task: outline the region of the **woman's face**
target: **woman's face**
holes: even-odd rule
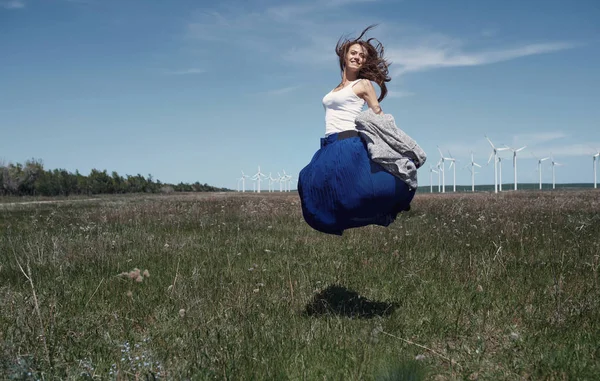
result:
[[[350,46],[350,47],[346,56],[345,63],[347,69],[359,71],[364,63],[367,57],[367,51],[362,45],[358,44],[354,44]]]

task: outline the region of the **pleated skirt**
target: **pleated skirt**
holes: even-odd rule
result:
[[[342,235],[344,230],[373,224],[383,226],[387,226],[395,220],[399,212],[407,210],[414,196],[415,190],[411,190],[403,181],[386,171],[378,164],[370,160],[365,143],[358,136],[339,140],[336,133],[321,139],[321,148],[316,152],[308,165],[301,170],[298,180],[298,190],[301,201],[303,217],[312,228],[324,233]]]

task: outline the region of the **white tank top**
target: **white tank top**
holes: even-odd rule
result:
[[[353,87],[360,79],[354,81],[337,91],[331,91],[325,95],[322,101],[325,109],[325,122],[326,126],[325,131],[326,136],[331,134],[349,130],[355,130],[355,117],[362,111],[365,101],[359,97],[354,92]]]

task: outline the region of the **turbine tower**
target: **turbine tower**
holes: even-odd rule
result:
[[[497,167],[498,161],[498,152],[505,150],[507,150],[507,148],[496,148],[493,144],[491,140],[486,136],[485,137],[491,146],[493,150],[488,161],[488,166],[493,156],[494,158],[494,192],[498,194],[498,165]]]
[[[555,167],[556,165],[561,166],[562,164],[555,161],[552,155],[551,156],[552,171],[553,189],[555,189]]]
[[[441,191],[441,176],[443,171],[440,165],[441,163],[441,159],[436,165],[438,176],[438,183],[437,181],[438,187],[438,193],[442,192]]]
[[[474,162],[473,152],[471,152],[471,164],[470,168],[472,180],[472,192],[476,191],[475,190],[475,183],[474,176],[476,172],[475,171],[475,166],[481,168],[481,165],[478,164]]]
[[[516,149],[506,146],[509,150],[513,151],[513,160],[514,180],[514,189],[515,191],[518,189],[517,184],[517,152],[519,152],[523,150],[527,146],[524,146],[518,149]]]
[[[593,161],[594,183],[594,187],[596,190],[597,186],[597,165],[596,161],[600,161],[600,149],[597,153],[593,155]]]
[[[498,181],[499,191],[502,192],[502,158],[500,157],[498,157],[498,175],[499,179]]]
[[[434,169],[434,166],[430,165],[430,171],[429,169],[430,175],[430,193],[433,193],[433,173],[437,173],[439,176],[439,172]],[[438,186],[439,184],[439,178],[438,180]]]

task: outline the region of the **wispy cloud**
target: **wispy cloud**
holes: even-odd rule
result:
[[[189,69],[175,70],[168,70],[164,71],[165,74],[170,75],[184,75],[201,74],[206,72],[206,70],[205,69],[197,68],[187,68]]]
[[[321,2],[311,1],[291,3],[250,11],[245,9],[220,6],[197,14],[187,26],[187,37],[193,40],[209,41],[232,45],[243,51],[257,52],[288,63],[298,62],[301,66],[329,67],[337,61],[332,49],[339,38],[348,31],[359,32],[362,26],[377,22],[347,11],[352,10],[351,6],[376,0],[330,0]],[[511,46],[491,46],[484,50],[470,47],[467,40],[424,29],[417,26],[380,22],[380,26],[370,34],[379,37],[385,46],[387,58],[392,61],[391,72],[393,78],[404,74],[449,67],[464,67],[486,65],[524,57],[572,49],[581,45],[575,42],[555,41],[535,43],[515,43]],[[486,30],[484,34],[490,36],[494,34],[495,30]],[[331,14],[348,16],[332,18]],[[472,36],[476,39],[482,36]]]
[[[554,140],[566,138],[568,134],[558,131],[551,131],[549,132],[543,132],[531,133],[515,135],[512,140],[514,146],[518,145],[520,146],[524,145],[531,146],[541,145]]]
[[[591,156],[595,153],[588,143],[574,143],[576,144],[556,145],[549,145],[542,147],[536,148],[536,154],[538,154],[538,150],[540,155],[548,156],[552,155],[559,162],[561,157],[572,157]],[[600,142],[595,142],[594,145],[600,145]],[[538,148],[543,148],[543,151],[542,151]]]
[[[388,97],[393,98],[400,98],[414,96],[415,94],[416,93],[406,91],[398,90],[390,90],[387,95]]]
[[[447,67],[458,67],[483,65],[506,61],[522,57],[554,52],[574,48],[580,45],[572,42],[555,42],[530,44],[509,48],[503,48],[478,52],[464,52],[461,41],[451,41],[444,43],[439,43],[435,45],[423,44],[414,44],[403,46],[394,46],[387,50],[388,56],[397,68],[393,72],[394,77],[407,73]]]
[[[11,0],[7,1],[0,1],[0,7],[7,9],[21,9],[25,7],[25,2],[21,0]]]
[[[279,21],[288,21],[296,19],[299,17],[305,16],[311,13],[332,11],[330,10],[354,4],[374,2],[378,0],[323,0],[319,1],[315,1],[302,3],[288,4],[275,6],[267,9],[265,13]]]
[[[277,89],[271,90],[266,91],[265,94],[270,95],[281,95],[285,94],[290,93],[302,87],[301,85],[297,85],[295,86],[291,86]]]

